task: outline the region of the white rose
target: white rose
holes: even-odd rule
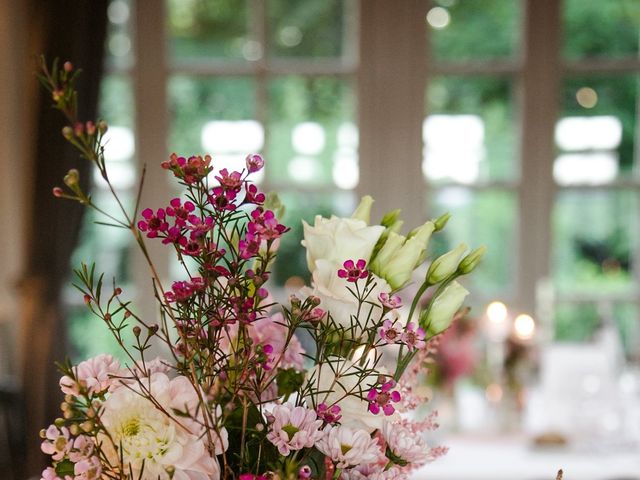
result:
[[[308,268],[312,272],[316,269],[316,260],[327,260],[333,264],[341,266],[344,261],[350,259],[355,260],[362,259],[369,262],[373,250],[380,236],[385,228],[379,225],[369,227],[365,221],[354,218],[340,218],[333,215],[329,220],[318,215],[313,226],[303,221],[304,237],[302,244],[306,248]]]
[[[378,368],[377,371],[365,376],[353,361],[336,357],[329,360],[332,365],[326,363],[317,365],[307,373],[307,380],[316,392],[315,399],[315,406],[323,402],[328,406],[338,405],[341,409],[341,415],[340,424],[355,429],[363,429],[370,433],[377,429],[381,429],[385,420],[392,421],[397,418],[397,414],[386,416],[381,413],[376,415],[368,410],[369,403],[366,399],[366,395],[377,381],[379,374],[387,374],[385,368]]]
[[[349,284],[345,279],[339,277],[337,273],[339,268],[327,260],[316,260],[313,272],[312,287],[304,287],[299,294],[304,297],[311,295],[317,296],[321,301],[320,306],[323,310],[328,311],[335,322],[346,328],[352,326],[352,318],[358,314],[358,300],[349,290],[349,285],[353,291],[353,284]],[[367,308],[363,308],[359,320],[360,324],[366,328],[367,320],[378,320],[382,311],[382,307],[378,297],[381,292],[390,292],[391,288],[385,280],[374,275],[375,286],[369,290],[365,299]],[[369,319],[365,317],[371,310],[371,315]],[[361,280],[363,286],[365,281]]]

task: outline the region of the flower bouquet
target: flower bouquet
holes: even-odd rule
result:
[[[43,432],[42,450],[52,456],[52,465],[43,472],[42,479],[176,479],[403,479],[415,469],[445,453],[446,448],[428,445],[421,433],[436,428],[435,413],[419,420],[413,410],[427,400],[418,393],[418,379],[433,348],[433,339],[446,329],[468,293],[455,279],[472,271],[483,255],[483,247],[467,254],[465,245],[434,260],[417,284],[417,293],[403,303],[401,289],[411,281],[415,270],[426,261],[429,236],[443,229],[449,216],[425,223],[402,236],[398,210],[385,215],[379,224],[370,224],[371,197],[364,197],[351,218],[315,218],[314,225],[304,224],[304,242],[312,283],[282,304],[275,304],[266,286],[281,238],[289,229],[278,221],[283,209],[275,197],[266,197],[251,181],[251,175],[264,167],[262,156],[250,154],[242,171],[217,170],[210,156],[185,158],[174,154],[161,165],[185,191],[162,208],[141,208],[139,197],[132,212],[123,206],[110,183],[104,155],[105,122],[80,122],[76,115],[76,71],[70,63],[49,66],[42,60],[40,78],[68,122],[61,133],[99,172],[120,205],[120,214],[105,213],[79,185],[78,172],[72,169],[64,179],[65,188],[55,187],[54,196],[77,201],[104,214],[108,225],[129,230],[149,265],[159,318],[140,318],[114,281],[109,288],[93,267],[83,264],[75,273],[87,307],[101,320],[129,359],[123,364],[106,354],[76,364],[61,364],[62,416]],[[159,241],[174,252],[184,268],[184,277],[167,287],[158,274],[145,244]],[[428,288],[432,297],[425,306],[420,301]]]

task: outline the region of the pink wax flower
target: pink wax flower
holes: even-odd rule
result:
[[[402,335],[402,331],[400,326],[398,322],[393,322],[389,319],[386,319],[383,323],[382,327],[379,330],[379,334],[383,341],[388,344],[393,344],[397,343],[400,339]]]
[[[253,173],[261,170],[264,166],[264,160],[261,155],[257,154],[250,154],[245,158],[246,167],[249,173]]]
[[[399,295],[391,295],[386,292],[381,292],[379,295],[379,299],[382,305],[386,308],[392,310],[396,309],[402,306],[402,301]]]
[[[94,450],[95,445],[93,440],[89,436],[83,435],[79,435],[73,442],[73,449],[68,453],[69,458],[72,462],[77,463],[85,459],[89,458],[92,454]]]
[[[100,461],[98,457],[93,456],[86,459],[80,461],[74,465],[74,472],[75,476],[74,480],[99,480],[101,477],[102,469]]]
[[[423,329],[419,327],[416,330],[416,325],[412,322],[406,326],[405,332],[404,330],[401,340],[407,346],[409,351],[413,351],[415,349],[421,349],[425,347],[426,343],[424,340],[425,337],[425,333]]]
[[[208,197],[209,202],[216,210],[221,211],[232,211],[236,209],[236,205],[233,203],[236,197],[237,193],[232,190],[226,190],[222,187],[214,187],[211,193]]]
[[[48,467],[42,472],[41,476],[41,480],[75,480],[70,476],[65,474],[64,478],[58,476],[54,468],[52,467]]]
[[[143,232],[146,232],[147,238],[156,238],[160,233],[164,233],[169,229],[169,225],[166,221],[166,215],[165,210],[160,207],[155,214],[151,208],[146,208],[140,213],[144,219],[138,222],[138,229]]]
[[[322,425],[322,420],[317,419],[317,415],[314,411],[300,406],[296,407],[288,403],[283,405],[276,405],[270,413],[274,420],[270,423],[269,431],[266,438],[277,447],[280,454],[286,457],[292,451],[299,450],[303,448],[310,448],[324,435],[320,429]]]
[[[197,240],[205,236],[207,232],[212,231],[214,219],[211,217],[206,217],[204,221],[200,218],[194,215],[190,215],[188,218],[190,224],[188,228],[190,232],[190,236],[191,240]]]
[[[338,277],[345,278],[349,282],[356,282],[360,279],[366,278],[368,276],[368,272],[365,268],[367,262],[363,259],[359,259],[355,265],[353,260],[348,260],[343,263],[344,269],[338,269]]]
[[[190,201],[185,201],[183,204],[180,198],[175,198],[170,201],[170,205],[165,210],[166,215],[175,218],[175,225],[179,227],[184,227],[189,217],[195,209],[195,205]]]
[[[41,449],[44,453],[52,456],[53,460],[60,461],[66,456],[73,446],[73,442],[71,439],[69,431],[66,427],[59,428],[54,425],[50,425],[45,432],[45,439],[41,445]]]
[[[323,402],[318,405],[316,409],[317,414],[319,418],[323,420],[327,424],[334,424],[338,422],[342,417],[341,412],[341,408],[336,404],[329,407]]]
[[[177,281],[172,284],[172,292],[165,292],[165,298],[169,303],[178,302],[180,303],[185,302],[192,298],[196,294],[204,290],[205,286],[204,280],[200,277],[194,277],[189,281]]]
[[[377,415],[382,408],[382,410],[386,416],[390,416],[396,411],[392,403],[401,401],[401,394],[396,390],[392,390],[396,385],[393,380],[389,380],[379,387],[374,387],[368,392],[367,397],[369,404],[368,410],[372,413]]]
[[[245,190],[245,198],[243,203],[248,204],[252,204],[261,205],[265,200],[265,195],[257,190],[256,185],[252,184],[247,184]]]
[[[240,172],[235,171],[231,173],[225,168],[219,171],[219,175],[215,177],[219,182],[223,189],[226,190],[239,191],[241,187],[242,183],[242,177]]]

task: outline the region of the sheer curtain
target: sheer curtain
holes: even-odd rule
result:
[[[30,210],[31,215],[27,251],[27,265],[23,285],[24,299],[20,350],[23,356],[22,393],[24,397],[26,460],[23,464],[26,471],[19,478],[40,474],[45,458],[40,454],[38,432],[57,416],[61,395],[57,386],[54,362],[64,360],[66,347],[65,315],[61,305],[61,290],[70,275],[70,257],[77,241],[83,210],[79,205],[54,199],[51,192],[70,168],[78,168],[84,183],[89,179],[90,171],[89,167],[64,140],[60,132],[63,125],[60,114],[51,109],[51,99],[42,93],[38,99],[36,129],[33,139],[36,145],[32,162],[33,182]],[[42,49],[50,61],[55,57],[70,61],[83,70],[79,83],[79,117],[89,119],[95,117],[103,62],[103,55],[106,26],[107,0],[39,0],[32,2],[33,18],[40,18]]]

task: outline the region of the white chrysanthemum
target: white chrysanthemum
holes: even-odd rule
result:
[[[112,439],[115,447],[109,454],[111,462],[117,464],[120,456],[126,467],[130,465],[136,479],[144,466],[142,480],[218,480],[220,476],[220,469],[216,458],[210,455],[205,444],[206,439],[202,427],[198,422],[183,416],[172,418],[158,408],[149,400],[133,390],[137,386],[129,387],[123,386],[114,391],[103,404],[104,410],[101,420]],[[166,412],[187,411],[193,414],[197,411],[198,399],[193,387],[186,378],[180,377],[170,380],[164,373],[157,373],[151,376],[150,390],[153,397]],[[221,437],[216,445],[216,454],[222,453],[228,446],[226,429],[221,428]],[[173,477],[169,475],[168,471],[174,470]]]
[[[334,427],[328,426],[324,430],[324,435],[316,444],[316,448],[322,453],[335,462],[338,468],[346,468],[375,462],[382,454],[379,446],[376,440],[371,438],[369,433],[365,430],[355,430],[345,426],[338,426]]]
[[[383,437],[387,443],[387,447],[395,457],[416,467],[423,465],[428,461],[430,450],[422,436],[406,427],[403,423],[399,422],[394,423],[385,421],[382,430]]]

